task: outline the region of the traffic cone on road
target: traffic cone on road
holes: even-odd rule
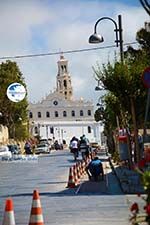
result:
[[[40,199],[39,194],[37,190],[34,190],[33,195],[32,206],[30,216],[29,225],[44,225],[43,217],[42,213],[42,209]]]
[[[7,199],[6,198],[5,209],[4,216],[2,225],[15,225],[15,220],[13,206],[13,202],[11,198]]]
[[[73,167],[74,178],[75,184],[76,185],[78,185],[79,182],[77,174],[77,168],[75,164]]]
[[[76,164],[77,168],[77,176],[79,180],[81,178],[80,167],[79,162]]]
[[[74,176],[73,167],[70,167],[69,174],[68,184],[67,187],[70,188],[74,188],[76,186]]]

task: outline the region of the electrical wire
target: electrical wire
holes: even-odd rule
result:
[[[33,54],[23,55],[7,56],[0,57],[0,60],[11,59],[26,58],[41,57],[48,56],[57,55],[61,53],[66,54],[77,53],[81,52],[94,51],[103,49],[107,49],[116,47],[116,45],[107,45],[109,46],[100,47],[88,48],[82,49],[70,50],[55,52],[45,53]],[[124,46],[133,44],[137,44],[139,42],[132,42],[128,43],[125,43]]]

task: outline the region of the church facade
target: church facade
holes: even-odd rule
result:
[[[56,90],[52,93],[51,93],[43,100],[39,103],[33,104],[29,104],[29,117],[30,131],[32,135],[38,135],[42,138],[54,140],[58,140],[59,143],[63,143],[64,141],[69,145],[70,139],[74,136],[79,137],[84,134],[86,135],[91,142],[99,142],[100,144],[101,129],[100,125],[94,119],[94,104],[90,101],[85,101],[81,98],[80,100],[73,100],[73,89],[72,85],[71,76],[68,69],[68,62],[62,54],[58,62],[57,61],[58,67],[58,73],[56,79]]]

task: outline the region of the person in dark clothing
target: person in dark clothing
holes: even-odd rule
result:
[[[82,159],[86,159],[89,155],[89,140],[84,136],[86,135],[84,135],[80,137],[79,145],[79,149],[81,153],[82,157]]]
[[[31,147],[30,143],[28,142],[26,142],[24,147],[26,155],[27,154],[32,154]]]
[[[101,160],[97,157],[95,157],[88,165],[86,169],[87,175],[88,173],[89,180],[91,180],[91,178],[94,178],[95,181],[98,181],[100,177],[100,175],[102,176],[102,180],[104,180],[104,175],[103,166]]]

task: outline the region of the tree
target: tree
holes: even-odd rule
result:
[[[8,60],[4,64],[4,62],[0,64],[0,85],[1,89],[0,94],[0,123],[7,126],[9,130],[10,139],[11,138],[19,139],[23,139],[28,136],[28,127],[27,129],[28,120],[27,109],[28,105],[27,98],[26,98],[20,102],[16,103],[13,102],[9,100],[6,93],[7,91],[8,86],[12,83],[16,82],[21,83],[25,88],[26,86],[23,76],[19,69],[19,68],[16,63]]]
[[[115,62],[111,64],[109,61],[107,65],[103,65],[101,69],[97,63],[97,67],[94,67],[94,72],[96,76],[102,83],[105,89],[109,90],[118,100],[120,104],[121,108],[122,119],[123,118],[125,118],[126,114],[131,114],[133,128],[135,137],[136,149],[136,158],[137,162],[138,162],[140,158],[139,154],[138,143],[138,123],[137,125],[138,117],[138,112],[136,112],[136,108],[138,111],[138,101],[143,100],[143,96],[145,99],[146,94],[145,89],[141,80],[141,75],[143,71],[147,65],[147,59],[146,55],[144,51],[142,51],[138,56],[134,57],[129,52],[126,56],[123,64],[115,60]]]

